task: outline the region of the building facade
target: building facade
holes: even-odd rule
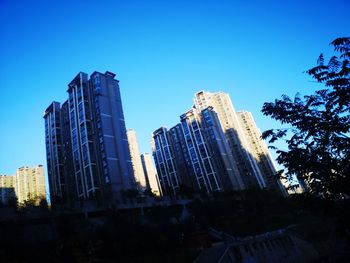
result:
[[[217,114],[223,131],[224,132],[232,154],[237,163],[237,166],[247,188],[265,188],[266,186],[263,176],[254,157],[250,154],[250,150],[248,140],[245,135],[238,117],[235,111],[229,95],[223,92],[210,93],[210,92],[201,91],[195,94],[194,102],[196,109],[202,110],[210,105]]]
[[[238,111],[237,115],[239,119],[249,146],[249,152],[256,161],[266,184],[266,188],[270,190],[277,190],[281,192],[285,195],[287,194],[285,188],[282,184],[280,180],[276,179],[277,174],[277,170],[266,144],[261,138],[262,134],[256,124],[252,114],[247,111]]]
[[[62,140],[61,133],[62,129],[61,124],[61,107],[59,102],[52,102],[49,107],[45,110],[44,114],[45,122],[45,142],[46,146],[47,166],[48,176],[50,188],[50,196],[56,197],[60,197],[64,196],[65,180],[62,167],[63,156],[62,155]]]
[[[37,165],[39,166],[33,167],[24,166],[17,169],[15,180],[16,184],[15,189],[17,198],[19,203],[22,203],[27,200],[35,200],[46,197],[45,180],[44,169],[42,165]]]
[[[177,190],[180,185],[179,177],[178,176],[178,172],[175,167],[174,156],[168,136],[168,130],[164,127],[162,127],[153,132],[152,141],[152,145],[153,155],[158,174],[159,182],[160,183],[163,195],[171,195],[176,194]]]
[[[203,130],[201,129],[198,117],[198,113],[193,109],[180,116],[182,126],[188,154],[193,172],[194,172],[197,184],[195,188],[207,192],[220,191],[222,190],[222,186],[219,180],[218,173],[214,166],[214,162],[213,157],[208,150],[206,141],[204,139]]]
[[[243,179],[240,173],[236,162],[235,161],[231,152],[216,112],[210,106],[205,109],[201,111],[201,126],[207,142],[208,148],[214,157],[215,164],[219,173],[221,179],[223,190],[243,190],[247,187],[244,184]]]
[[[11,200],[14,200],[16,197],[15,187],[16,185],[15,176],[13,175],[0,175],[0,199],[1,203],[5,205],[9,205],[11,204]]]
[[[147,184],[144,170],[142,165],[140,153],[135,130],[130,129],[128,130],[127,131],[127,135],[130,153],[131,155],[131,159],[135,180],[139,190],[142,192],[147,189]]]
[[[18,168],[15,175],[0,175],[0,188],[1,200],[3,204],[8,204],[13,199],[17,199],[18,204],[23,204],[24,202],[29,200],[34,201],[34,204],[38,205],[41,199],[46,199],[46,193],[45,180],[44,169],[42,165],[38,165],[34,167],[25,166]]]
[[[173,191],[200,192],[212,193],[227,190],[241,190],[245,189],[244,184],[226,141],[225,136],[221,128],[217,115],[210,106],[199,112],[195,107],[180,116],[180,123],[169,130],[163,129],[162,135],[165,134],[169,142],[169,151],[177,177],[179,189],[173,189]],[[157,131],[153,134],[154,146],[157,138]],[[158,161],[156,162],[157,171],[162,171]],[[153,147],[154,155],[156,156],[155,147]]]
[[[151,154],[147,153],[142,153],[141,156],[142,165],[146,179],[147,183],[147,185],[153,194],[157,196],[162,196],[161,188],[159,182],[157,173],[154,165],[153,162]]]
[[[237,113],[234,109],[229,95],[223,92],[211,93],[202,91],[195,94],[194,107],[180,117],[180,123],[168,130],[164,127],[157,130],[153,133],[153,154],[161,186],[165,194],[171,192],[175,193],[184,188],[193,191],[203,191],[209,193],[221,191],[232,191],[248,189],[269,189],[284,195],[286,192],[280,181],[276,177],[276,170],[266,145],[260,138],[260,133],[250,113]]]
[[[89,200],[102,199],[111,201],[119,199],[124,191],[135,187],[126,132],[125,123],[119,87],[119,81],[115,79],[115,74],[108,71],[104,74],[95,71],[89,78],[86,73],[80,72],[68,85],[68,100],[60,107],[59,103],[53,102],[44,113],[46,132],[46,145],[50,191],[52,200],[61,200],[63,204],[70,200],[74,203],[77,200]],[[60,137],[56,136],[59,132]]]

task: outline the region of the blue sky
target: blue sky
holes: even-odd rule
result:
[[[107,70],[114,72],[119,79],[127,128],[136,129],[141,152],[150,152],[150,140],[152,131],[163,125],[170,127],[179,122],[179,116],[191,107],[194,93],[200,90],[223,91],[229,93],[236,109],[244,109],[252,112],[261,130],[279,126],[259,111],[265,101],[271,101],[283,94],[293,95],[298,92],[306,94],[318,88],[303,71],[313,66],[320,52],[331,54],[331,49],[328,45],[335,37],[349,36],[350,22],[350,2],[345,0],[321,1],[208,1],[132,1],[20,1],[0,0],[0,31],[1,35],[0,64],[0,174],[12,174],[22,165],[46,164],[45,153],[43,112],[53,100],[63,102],[67,97],[66,86],[80,70],[89,74],[96,70],[103,72]]]

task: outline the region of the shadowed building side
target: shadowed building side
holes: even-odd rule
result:
[[[132,171],[123,112],[118,81],[113,73],[107,71],[105,74],[94,72],[89,79],[86,73],[81,72],[68,84],[68,101],[60,107],[59,103],[53,102],[45,112],[46,144],[50,190],[53,200],[60,197],[65,203],[67,199],[75,200],[98,200],[102,198],[107,204],[122,197],[122,191],[134,188],[135,184]],[[68,192],[69,199],[63,196]],[[58,133],[61,138],[56,137]],[[64,186],[68,183],[68,187]]]
[[[208,192],[222,191],[222,182],[220,182],[220,178],[218,177],[218,173],[214,166],[213,156],[209,153],[206,142],[202,133],[203,131],[201,128],[199,121],[200,121],[197,111],[194,109],[192,109],[180,116],[180,117],[184,135],[191,163],[195,176],[197,182],[197,186],[200,190],[210,193]]]
[[[81,72],[69,83],[67,92],[69,97],[68,102],[69,108],[70,128],[72,147],[73,164],[75,177],[76,188],[77,194],[79,199],[87,199],[92,197],[102,190],[101,187],[101,180],[96,161],[97,156],[94,147],[94,141],[92,123],[91,104],[90,97],[91,99],[87,74]]]
[[[281,182],[277,177],[277,170],[267,147],[266,143],[262,140],[261,136],[261,132],[258,128],[251,113],[247,111],[240,111],[236,113],[239,118],[240,122],[249,144],[249,152],[257,162],[257,163],[266,183],[266,188],[283,194],[284,195],[288,195],[284,187]]]
[[[233,158],[216,114],[210,106],[200,113],[195,107],[180,116],[181,123],[176,125],[168,131],[163,128],[158,129],[154,134],[163,136],[168,139],[168,144],[166,147],[171,155],[171,159],[176,171],[179,184],[179,188],[173,188],[169,185],[173,192],[186,193],[201,192],[211,193],[226,190],[241,190],[245,189],[244,184]],[[168,170],[162,168],[162,162],[159,162],[162,156],[160,150],[158,156],[155,151],[156,165],[159,174],[166,178],[170,177]],[[153,136],[153,145],[157,145],[157,136]]]
[[[257,188],[275,190],[285,195],[285,191],[279,180],[272,175],[275,171],[273,162],[265,145],[261,144],[261,153],[253,150],[255,144],[259,143],[256,138],[257,133],[247,132],[247,125],[241,121],[241,115],[235,112],[229,95],[222,92],[212,93],[201,91],[195,94],[194,107],[180,116],[180,123],[169,130],[161,127],[153,133],[153,154],[159,178],[164,194],[168,194],[170,188],[173,193],[184,191],[203,191],[209,193],[217,191],[231,191]]]
[[[169,141],[168,134],[168,130],[164,127],[162,127],[153,132],[152,141],[152,147],[153,155],[155,163],[157,170],[159,180],[162,190],[163,195],[171,195],[175,194],[180,184],[177,171],[175,165],[174,160],[174,156]]]
[[[233,157],[217,116],[217,114],[210,105],[209,107],[201,111],[201,125],[203,130],[206,137],[207,145],[209,149],[213,156],[215,156],[214,160],[217,168],[217,170],[222,182],[224,190],[241,190],[245,189],[244,183],[236,163]]]
[[[0,200],[3,205],[9,205],[11,204],[11,200],[13,200],[17,199],[15,189],[16,184],[15,175],[0,175]]]
[[[71,207],[77,199],[76,194],[76,188],[74,170],[73,164],[72,149],[72,145],[70,129],[69,109],[68,100],[62,104],[61,109],[61,127],[62,151],[63,176],[65,184],[62,190],[62,197],[61,204],[67,204]]]
[[[91,102],[93,106],[94,119],[93,122],[96,130],[95,134],[97,137],[95,143],[101,163],[101,169],[103,176],[103,181],[111,190],[114,197],[118,199],[123,191],[137,188],[134,179],[131,160],[127,137],[119,85],[119,81],[115,79],[115,74],[107,71],[104,74],[95,71],[90,78],[90,84],[92,97]]]
[[[249,153],[249,144],[242,127],[236,112],[235,111],[229,95],[223,92],[212,93],[201,91],[195,94],[194,102],[197,109],[202,110],[209,106],[213,107],[213,110],[216,112],[226,137],[233,156],[236,162],[242,178],[247,188],[265,188],[266,184],[256,161]]]
[[[62,140],[61,135],[62,127],[60,102],[52,102],[49,107],[45,110],[44,114],[45,124],[45,136],[46,150],[47,168],[51,202],[54,203],[57,199],[57,201],[65,198],[65,180],[65,175],[63,169]]]
[[[174,158],[174,162],[178,173],[181,178],[181,182],[179,188],[179,192],[189,192],[198,191],[199,189],[194,171],[192,166],[190,157],[185,138],[183,131],[182,125],[179,123],[170,129],[168,133],[169,141],[173,150]]]

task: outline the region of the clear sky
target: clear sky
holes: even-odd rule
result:
[[[170,127],[179,122],[179,116],[191,107],[194,93],[200,90],[223,91],[229,93],[236,109],[244,109],[252,112],[261,130],[276,127],[277,123],[262,115],[260,111],[264,102],[278,98],[282,94],[309,93],[317,87],[303,71],[313,66],[320,52],[332,53],[328,45],[335,37],[350,36],[350,0],[316,1],[223,1],[217,0],[129,1],[25,1],[0,0],[0,159],[0,174],[12,174],[22,165],[46,164],[43,112],[53,100],[63,102],[67,97],[66,86],[80,70],[89,74],[96,70],[103,72],[107,70],[116,73],[119,80],[127,128],[136,129],[141,152],[150,152],[151,132],[163,125]]]

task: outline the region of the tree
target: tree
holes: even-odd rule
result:
[[[350,37],[342,37],[334,40],[331,44],[334,48],[334,54],[326,64],[322,53],[317,60],[317,65],[306,72],[314,79],[326,87],[302,98],[298,93],[293,100],[285,95],[273,102],[264,103],[262,110],[263,114],[269,116],[287,126],[283,128],[268,130],[263,133],[263,139],[269,138],[270,144],[283,139],[286,143],[287,150],[278,149],[274,146],[278,155],[277,162],[286,168],[278,172],[280,176],[289,180],[294,176],[300,181],[305,182],[311,194],[330,199],[341,199],[350,197],[350,66]]]
[[[49,210],[49,206],[46,198],[44,197],[40,197],[39,206],[43,211],[47,211]]]
[[[9,197],[7,202],[7,206],[12,207],[17,209],[19,204],[18,203],[18,199],[16,195],[15,194]]]

